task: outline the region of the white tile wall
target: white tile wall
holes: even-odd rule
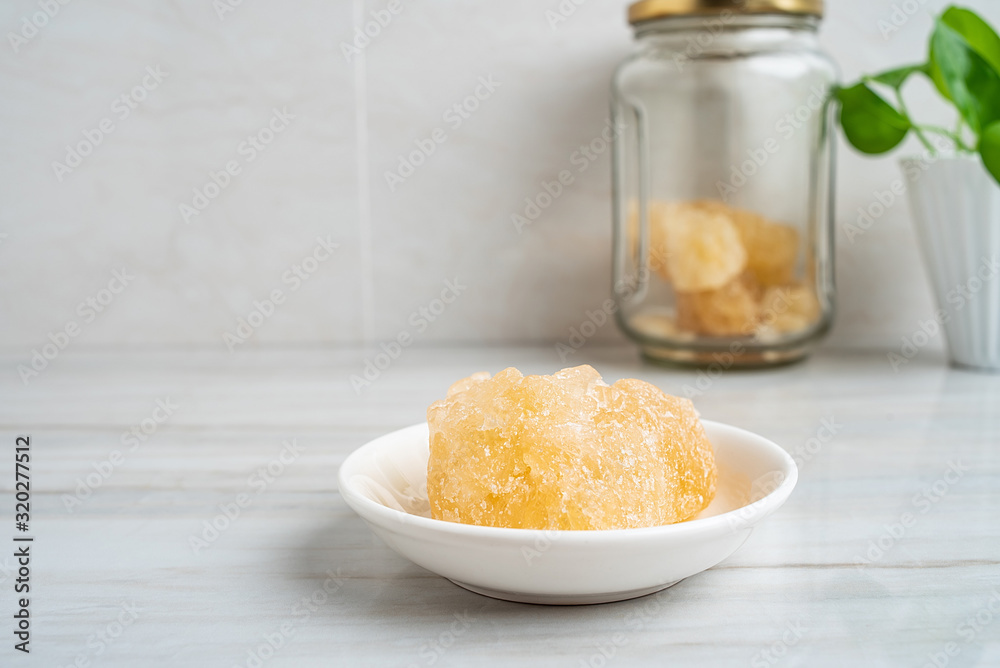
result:
[[[407,332],[420,342],[557,341],[607,297],[609,282],[609,167],[606,153],[581,172],[573,151],[599,135],[606,117],[609,74],[632,44],[621,0],[588,0],[554,29],[546,15],[559,1],[511,0],[501,3],[399,0],[399,10],[351,63],[341,50],[356,29],[388,6],[388,0],[164,2],[113,0],[68,3],[15,52],[8,35],[40,11],[38,0],[6,0],[0,9],[5,42],[0,49],[0,245],[0,348],[28,354],[73,320],[81,329],[73,347],[149,344],[225,345],[222,337],[276,288],[286,298],[238,349],[278,343],[381,341]],[[839,319],[829,344],[843,347],[892,347],[933,309],[905,203],[900,201],[854,242],[838,232]],[[847,75],[921,59],[932,14],[945,2],[830,0],[822,38]],[[838,223],[847,224],[900,174],[893,157],[871,161],[842,146],[839,157]],[[518,233],[510,218],[566,168],[574,180],[535,223]],[[51,166],[107,116],[116,128],[60,183]],[[187,223],[178,208],[231,160],[242,170],[202,212]],[[252,160],[237,147],[265,128],[277,107],[296,117]],[[141,83],[150,65],[168,74],[125,119],[112,101]],[[414,173],[390,188],[385,175],[422,142],[441,140]],[[287,273],[327,237],[340,247],[300,285]],[[102,296],[115,268],[136,276],[92,321],[82,300]],[[900,4],[919,5],[918,12],[885,38],[880,31]],[[460,295],[440,312],[437,301],[449,281],[458,282]],[[967,3],[1000,23],[1000,6],[980,0]],[[933,106],[930,93],[917,90],[914,107]],[[476,109],[463,118],[445,112],[464,103]],[[610,323],[595,338],[616,341],[620,336]]]
[[[75,320],[82,330],[73,344],[195,343],[222,347],[224,335],[276,288],[287,297],[247,343],[352,340],[359,338],[360,285],[353,68],[334,53],[330,35],[351,26],[352,7],[320,0],[285,3],[245,2],[220,19],[210,2],[172,3],[104,0],[68,3],[15,55],[6,38],[0,52],[3,139],[0,143],[0,231],[8,234],[0,246],[0,344],[25,351],[45,343],[48,335]],[[50,163],[64,160],[67,144],[77,144],[106,117],[115,129],[60,183]],[[232,160],[241,171],[203,211],[186,223],[178,208]],[[295,291],[281,276],[327,235],[341,247]],[[76,306],[105,287],[115,269],[123,267],[136,278],[91,322]],[[111,102],[142,83],[147,66],[160,67],[166,76],[124,120]],[[240,144],[267,127],[276,107],[296,117],[255,155],[251,145],[240,154]],[[5,32],[39,9],[35,2],[4,2],[0,17]]]
[[[375,336],[383,339],[408,326],[408,313],[436,298],[445,279],[458,277],[468,289],[423,335],[427,338],[496,341],[556,338],[606,298],[610,283],[610,169],[606,154],[581,173],[570,161],[576,148],[600,134],[608,114],[607,94],[612,68],[629,51],[629,35],[622,22],[620,3],[605,2],[582,6],[576,14],[552,32],[537,0],[513,0],[472,11],[469,4],[453,0],[407,6],[383,41],[373,45],[367,62],[373,239],[375,251]],[[448,137],[413,175],[391,193],[384,174],[398,165],[398,156],[415,148],[414,139],[429,137],[436,127]],[[534,224],[518,233],[511,218],[564,169],[572,170],[576,178]],[[454,104],[479,107],[465,118],[444,115]],[[468,100],[479,87],[484,101]],[[482,79],[497,87],[488,96]],[[602,334],[616,336],[613,323]]]

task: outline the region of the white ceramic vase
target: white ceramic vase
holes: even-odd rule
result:
[[[942,322],[952,363],[961,366],[1000,372],[1000,186],[985,169],[977,156],[961,156],[931,160],[915,158],[901,160],[910,180],[908,189],[910,204],[939,309],[938,316]]]

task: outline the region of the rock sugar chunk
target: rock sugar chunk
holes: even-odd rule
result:
[[[737,230],[747,255],[747,269],[761,286],[779,285],[791,282],[795,269],[799,253],[799,233],[795,228],[771,221],[752,211],[731,207],[719,201],[713,200],[699,200],[691,204],[695,207],[725,216],[733,223]]]
[[[676,290],[686,292],[701,291],[721,288],[742,273],[747,264],[748,257],[738,230],[731,219],[722,213],[685,203],[670,203],[651,208],[650,244],[652,253],[657,253],[664,258],[665,268],[664,277],[671,282]]]
[[[680,292],[676,293],[677,323],[681,329],[712,336],[733,336],[753,334],[757,325],[759,289],[752,275],[746,273],[717,290],[686,293]]]
[[[789,283],[793,277],[799,252],[799,235],[797,230],[789,226],[771,222],[754,213],[737,210],[733,218],[748,253],[748,270],[753,274],[760,285],[769,286]]]
[[[779,333],[788,333],[806,329],[814,324],[820,317],[821,307],[812,289],[804,285],[794,285],[768,288],[761,301],[759,319],[763,326]]]
[[[608,386],[591,366],[579,366],[548,376],[525,376],[511,367],[492,377],[480,373],[452,385],[446,398],[429,406],[430,450],[428,465],[428,495],[434,519],[477,525],[513,528],[579,530],[635,528],[669,524],[693,518],[714,498],[717,477],[713,451],[691,401],[667,395],[647,382],[627,378]]]

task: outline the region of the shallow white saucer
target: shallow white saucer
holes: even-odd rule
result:
[[[797,483],[797,468],[791,457],[777,445],[756,434],[720,423],[702,421],[714,448],[719,474],[717,497],[697,518],[683,523],[649,528],[599,531],[549,531],[473,526],[431,519],[427,497],[428,427],[422,423],[375,439],[348,456],[339,472],[340,491],[346,501],[390,547],[413,562],[472,591],[494,598],[540,604],[589,604],[623,600],[656,592],[717,564],[737,550],[750,535],[754,526],[782,505]]]

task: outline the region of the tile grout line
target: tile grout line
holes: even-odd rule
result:
[[[374,281],[372,256],[371,211],[368,152],[366,57],[363,50],[354,60],[355,112],[357,147],[358,201],[358,225],[361,284],[361,343],[367,345],[371,342],[373,333],[373,285]],[[363,29],[365,0],[354,0],[354,25]]]

